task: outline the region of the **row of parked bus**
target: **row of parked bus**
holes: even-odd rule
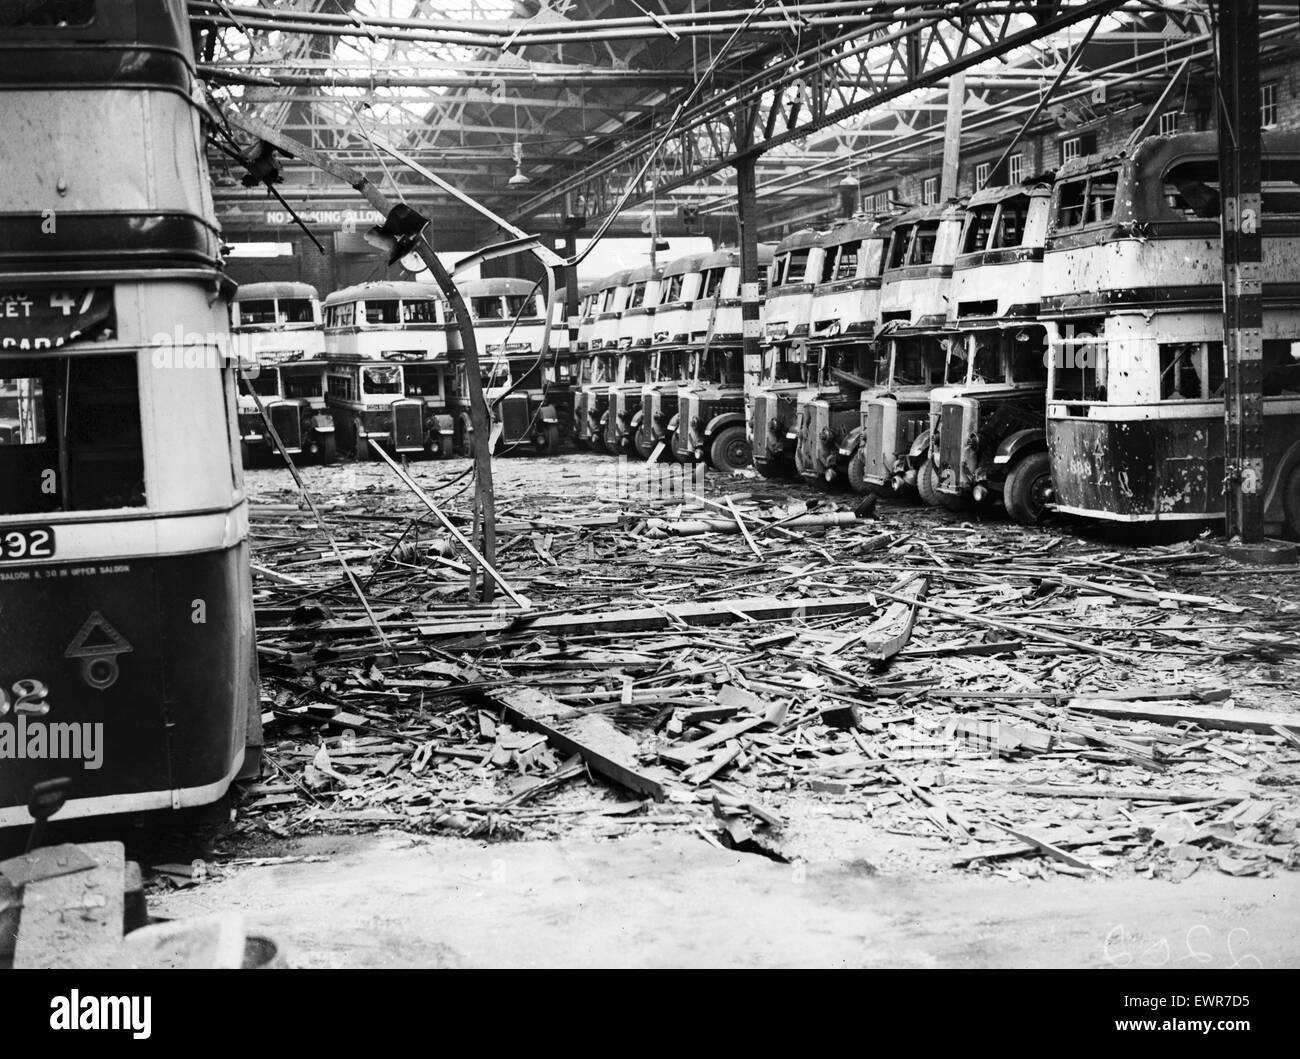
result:
[[[823,489],[839,484],[888,496],[913,495],[940,507],[1000,504],[1017,522],[1034,523],[1048,510],[1134,522],[1218,519],[1224,512],[1224,362],[1219,181],[1215,132],[1147,138],[1123,152],[1071,159],[1055,173],[886,217],[843,221],[824,232],[800,231],[759,253],[766,270],[761,363],[743,364],[739,259],[731,250],[610,276],[586,294],[577,345],[581,365],[573,431],[580,444],[612,452],[704,462],[726,471],[752,463],[763,476],[797,475]],[[1262,376],[1266,459],[1254,487],[1263,491],[1271,532],[1300,529],[1300,135],[1266,132],[1260,229],[1264,242]]]
[[[384,280],[333,291],[322,304],[315,289],[303,283],[281,282],[241,284],[230,314],[243,367],[238,420],[245,461],[273,448],[267,418],[286,451],[329,462],[339,453],[365,459],[375,441],[400,454],[445,457],[468,451],[472,436],[464,352],[448,306],[436,284]],[[491,406],[495,451],[521,450],[556,453],[572,416],[572,372],[562,318],[563,291],[551,313],[537,285],[520,279],[496,278],[458,284],[471,316],[479,349],[482,390]]]

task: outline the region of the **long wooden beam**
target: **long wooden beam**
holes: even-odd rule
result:
[[[548,741],[564,753],[577,754],[592,771],[628,789],[661,802],[665,796],[662,785],[655,779],[638,771],[632,763],[613,756],[608,749],[599,748],[573,734],[566,733],[559,718],[574,713],[571,709],[550,696],[528,688],[519,687],[494,691],[486,697],[487,701],[501,710],[508,721],[516,726],[544,735]]]
[[[469,621],[458,621],[418,626],[420,636],[451,635],[483,631],[516,631],[529,634],[577,635],[642,631],[668,627],[676,622],[699,626],[751,621],[758,622],[874,611],[881,609],[874,596],[869,594],[838,597],[784,599],[758,597],[689,604],[672,604],[600,614],[572,613],[543,615],[533,618],[526,614]]]

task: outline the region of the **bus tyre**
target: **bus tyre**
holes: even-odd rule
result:
[[[336,441],[333,433],[320,435],[318,457],[320,463],[325,464],[334,463],[337,457]]]
[[[557,424],[548,424],[541,428],[536,437],[536,447],[539,455],[554,455],[559,452],[560,444],[560,432]]]
[[[240,441],[240,448],[241,462],[244,468],[249,468],[252,464],[252,447],[246,442]]]
[[[849,484],[854,493],[864,495],[872,491],[870,485],[865,478],[865,449],[860,448],[855,451],[848,464],[847,471],[847,476]]]
[[[354,458],[358,461],[367,460],[371,458],[370,445],[369,440],[358,432],[356,436],[354,452]]]
[[[918,471],[916,482],[916,486],[919,497],[927,506],[936,507],[940,506],[939,495],[935,487],[934,476],[934,467],[932,462],[926,457]]]
[[[1300,463],[1290,470],[1283,492],[1283,505],[1286,527],[1293,538],[1300,539]]]
[[[755,458],[753,462],[756,470],[760,476],[771,479],[781,477],[779,465],[773,460]]]
[[[1048,500],[1051,494],[1050,458],[1047,452],[1035,452],[1022,459],[1012,470],[1004,484],[1004,501],[1007,512],[1013,520],[1022,525],[1033,525],[1038,523],[1046,513]]]
[[[450,435],[440,434],[437,441],[437,456],[441,459],[448,459],[453,456],[454,448],[454,443],[453,439]]]
[[[723,430],[713,439],[708,452],[709,462],[714,469],[726,473],[734,473],[751,465],[752,461],[752,448],[744,426],[734,425]]]
[[[634,458],[644,460],[648,459],[649,453],[643,452],[635,431],[631,431],[624,435],[622,447],[622,451],[630,458]]]

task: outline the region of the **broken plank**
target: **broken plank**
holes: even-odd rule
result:
[[[1018,842],[975,850],[965,851],[954,857],[951,862],[955,866],[961,866],[977,861],[985,861],[1023,855],[1032,852],[1031,844]],[[1083,834],[1068,838],[1053,836],[1053,845],[1060,849],[1065,849],[1096,845],[1132,838],[1135,833],[1135,827],[1126,827],[1103,832]]]
[[[1070,786],[1042,785],[1010,786],[1006,789],[1016,793],[1037,796],[1079,798],[1097,798],[1142,801],[1197,802],[1212,798],[1226,802],[1240,802],[1250,797],[1243,793],[1222,795],[1204,791],[1185,791],[1112,786],[1104,784]]]
[[[1300,715],[1245,709],[1223,709],[1207,706],[1185,707],[1145,703],[1137,705],[1117,700],[1076,698],[1069,701],[1068,709],[1115,718],[1151,721],[1170,725],[1191,722],[1202,728],[1259,732],[1265,734],[1275,734],[1278,728],[1300,733]]]
[[[622,786],[658,801],[665,800],[663,786],[656,780],[638,771],[630,762],[618,760],[607,753],[585,743],[556,727],[556,716],[570,712],[566,706],[549,696],[528,688],[511,688],[492,692],[487,698],[502,711],[512,724],[544,735],[557,749],[567,754],[578,754],[592,771]]]
[[[1087,642],[1042,630],[1035,626],[1028,626],[1018,622],[988,618],[971,612],[916,600],[878,589],[876,594],[935,613],[980,625],[1009,631],[1022,636],[1070,647],[1077,650],[1119,660],[1131,664],[1132,660],[1124,653]]]
[[[642,631],[666,628],[671,624],[700,625],[726,624],[741,621],[739,614],[758,622],[859,613],[877,610],[880,604],[871,594],[787,599],[756,597],[703,603],[675,604],[598,614],[576,613],[552,614],[535,618],[520,614],[512,619],[492,619],[419,625],[421,636],[436,636],[478,631],[517,631],[534,635],[540,633],[576,635]]]
[[[1096,871],[1093,865],[1083,859],[1074,856],[1062,848],[1032,834],[999,824],[995,821],[991,821],[993,825],[1015,838],[1041,851],[1050,857],[1065,864],[1090,871]]]
[[[923,599],[928,587],[928,579],[922,576],[896,588],[900,595],[912,599],[911,603],[895,602],[863,633],[859,647],[874,662],[884,662],[899,653],[909,642],[918,612],[915,603]]]

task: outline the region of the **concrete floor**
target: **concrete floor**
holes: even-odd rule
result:
[[[152,913],[175,917],[239,909],[250,928],[276,938],[293,966],[331,968],[464,967],[885,967],[1300,967],[1300,875],[1285,872],[1269,879],[1237,878],[1206,870],[1179,884],[1141,879],[1018,881],[982,876],[882,877],[863,861],[786,866],[757,856],[722,851],[689,834],[493,844],[391,833],[319,837],[288,841],[274,852],[280,856],[326,856],[329,860],[233,869],[225,879],[149,899]]]

